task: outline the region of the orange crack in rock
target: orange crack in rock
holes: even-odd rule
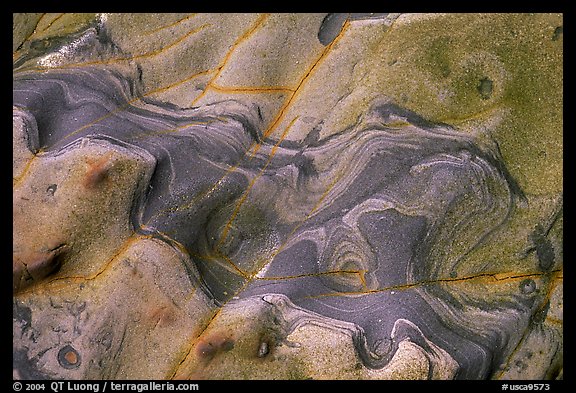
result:
[[[251,277],[236,265],[230,258],[223,254],[217,251],[216,255],[202,255],[194,253],[189,253],[191,257],[205,260],[209,261],[213,261],[216,263],[220,262],[220,259],[224,260],[228,264],[232,270],[226,269],[232,272],[236,273],[244,278],[248,279]]]
[[[312,216],[335,185],[342,177],[345,174],[341,171],[332,181],[319,199],[319,200],[309,213],[304,220],[294,227],[288,236],[286,242],[284,243],[276,250],[272,254],[268,259],[266,264],[270,263],[274,258],[285,246],[288,242],[290,238],[307,219]],[[204,329],[194,341],[190,343],[190,345],[186,353],[170,375],[169,374],[168,379],[177,379],[184,378],[184,375],[178,373],[184,364],[188,362],[194,346],[197,340],[219,315],[225,304],[223,304],[215,313],[207,323]],[[236,293],[240,293],[250,284],[255,277],[255,274],[247,279],[242,287]]]
[[[215,247],[217,251],[224,241],[225,241],[232,224],[239,212],[242,205],[243,205],[256,181],[264,174],[266,169],[269,165],[277,150],[280,144],[284,139],[287,135],[291,127],[298,118],[294,118],[287,127],[282,135],[277,142],[273,147],[267,161],[263,167],[257,175],[253,178],[241,197],[225,227],[222,232],[220,237]]]
[[[224,67],[227,63],[232,54],[240,44],[244,41],[258,29],[269,16],[268,14],[264,14],[259,17],[251,27],[241,36],[234,43],[224,57],[223,61],[217,66],[215,75],[210,79],[202,93],[199,95],[192,101],[191,106],[192,106],[201,99],[212,86],[213,82],[219,77]]]
[[[134,60],[148,57],[152,57],[164,52],[176,46],[191,36],[198,33],[208,27],[213,25],[209,23],[207,23],[202,25],[197,28],[190,31],[179,38],[170,44],[158,50],[145,53],[144,54],[136,55],[126,59],[117,59],[120,60]],[[112,59],[113,61],[116,59]]]
[[[409,284],[392,286],[370,290],[362,291],[340,292],[334,293],[334,292],[316,295],[306,298],[316,298],[338,296],[361,295],[371,294],[385,292],[393,290],[400,290],[409,289],[425,285],[433,284],[448,283],[452,284],[465,283],[472,281],[477,281],[482,284],[498,284],[509,281],[520,281],[527,278],[536,278],[548,275],[548,273],[542,273],[537,273],[518,274],[514,273],[486,273],[458,278],[450,278],[422,281]],[[287,278],[296,278],[294,277],[284,277]]]
[[[66,14],[63,13],[58,16],[48,24],[45,28],[40,31],[38,31],[38,26],[42,20],[46,17],[47,13],[43,13],[40,17],[36,23],[35,27],[30,34],[26,37],[24,39],[22,42],[21,46],[26,42],[30,40],[34,35],[40,32],[42,32],[46,30],[57,20],[61,18],[61,17]],[[13,53],[13,61],[16,61],[19,57],[19,53],[21,53],[21,49],[16,49]]]
[[[344,24],[339,34],[322,52],[318,58],[300,80],[290,96],[285,101],[267,130],[263,134],[264,139],[273,133],[274,130],[278,125],[284,116],[285,113],[288,108],[293,102],[303,87],[317,68],[340,39],[349,26],[349,21],[347,20]],[[258,151],[261,145],[256,145],[254,153]]]
[[[151,35],[163,30],[168,29],[184,22],[188,20],[197,15],[197,13],[193,13],[189,15],[172,23],[168,25],[162,26],[153,30],[143,33],[142,36],[144,36]]]
[[[202,335],[206,332],[209,327],[216,318],[221,313],[222,307],[221,307],[216,310],[214,314],[211,318],[206,324],[200,333],[194,338],[190,344],[186,353],[178,363],[175,368],[173,372],[166,379],[182,379],[186,377],[179,373],[180,368],[186,363],[190,362],[190,358],[193,354],[192,350],[201,339]],[[199,351],[202,352],[202,347]]]
[[[183,79],[170,84],[169,85],[152,90],[144,94],[144,96],[148,96],[166,91],[179,85],[183,84],[196,78],[205,75],[207,75],[216,71],[216,70],[212,69],[208,69],[208,70],[201,71],[193,74]]]
[[[41,30],[38,31],[38,34],[47,30],[57,21],[62,18],[65,14],[66,13],[62,13],[57,16],[45,27]],[[34,33],[36,33],[36,29],[35,28]],[[43,18],[45,15],[47,14],[43,14]],[[40,20],[39,21],[40,23]]]
[[[286,86],[225,86],[221,86],[213,83],[209,86],[215,90],[227,93],[259,93],[282,92],[289,92],[293,93],[295,90],[294,88]]]
[[[153,237],[149,235],[144,236],[135,234],[126,240],[121,247],[104,265],[100,270],[91,276],[66,276],[56,277],[48,281],[43,284],[44,288],[49,286],[52,289],[63,288],[69,286],[71,282],[82,282],[95,280],[117,261],[120,256],[136,241],[144,239],[150,239]],[[23,294],[35,291],[35,287],[33,287],[19,292]]]
[[[26,178],[33,163],[41,151],[39,151],[39,152],[33,155],[28,161],[18,177],[14,178],[13,179],[13,189],[15,188]]]
[[[551,283],[548,287],[546,293],[537,310],[531,315],[536,315],[544,310],[548,305],[553,291],[559,280],[563,280],[563,268],[558,270],[539,274],[541,276],[549,275],[551,278]],[[514,359],[515,355],[520,349],[531,331],[531,323],[524,332],[520,340],[510,354],[506,363],[501,369],[496,378],[499,380],[510,366],[510,362]],[[546,315],[545,320],[553,323],[555,322],[563,326],[563,322],[555,319]],[[513,279],[522,278],[518,276],[512,276]]]
[[[126,61],[131,61],[144,58],[153,57],[173,48],[191,36],[198,33],[208,27],[212,26],[212,24],[206,23],[197,28],[190,31],[170,44],[159,49],[141,54],[138,54],[127,57],[111,58],[111,59],[91,61],[76,63],[57,65],[51,66],[50,69],[62,69],[80,67],[85,67],[95,65],[111,64]],[[31,69],[31,71],[41,72],[45,72],[45,67],[36,67]]]

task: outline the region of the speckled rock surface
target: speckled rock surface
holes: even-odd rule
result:
[[[563,376],[563,94],[563,19],[561,14],[13,14],[13,329],[14,379],[555,379]]]

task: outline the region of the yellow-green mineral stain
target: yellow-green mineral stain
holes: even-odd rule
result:
[[[508,169],[527,194],[554,194],[562,191],[562,84],[563,80],[562,61],[562,14],[447,14],[431,18],[416,19],[409,22],[400,20],[384,33],[378,46],[359,67],[357,74],[362,76],[365,93],[379,91],[405,107],[416,112],[433,121],[445,122],[457,126],[469,119],[488,120],[497,111],[503,114],[501,121],[490,131],[499,145]]]

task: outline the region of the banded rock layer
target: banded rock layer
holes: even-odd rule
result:
[[[280,133],[271,131],[264,103],[231,97],[186,108],[147,97],[138,58],[123,66],[97,61],[122,52],[102,23],[83,32],[70,58],[81,63],[50,66],[40,71],[18,62],[13,84],[14,198],[14,374],[21,378],[209,378],[223,376],[229,378],[303,378],[307,373],[320,378],[335,377],[323,356],[334,344],[350,376],[365,378],[479,379],[514,376],[509,364],[524,351],[540,351],[539,378],[554,376],[561,367],[561,334],[545,325],[554,299],[553,312],[562,306],[556,295],[561,272],[556,247],[547,236],[561,219],[561,197],[549,216],[531,233],[531,245],[515,258],[525,267],[515,272],[502,269],[497,260],[482,260],[483,249],[496,247],[531,200],[509,170],[495,138],[468,133],[446,123],[430,121],[383,94],[372,96],[353,123],[338,128],[320,123],[299,138],[289,138],[297,117]],[[389,25],[391,16],[324,18],[316,38],[322,46],[332,46],[351,22]],[[330,25],[342,18],[341,30]]]

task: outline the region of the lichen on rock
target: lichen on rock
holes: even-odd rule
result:
[[[563,367],[562,14],[15,14],[13,33],[13,328],[14,378],[27,379],[561,379]]]

